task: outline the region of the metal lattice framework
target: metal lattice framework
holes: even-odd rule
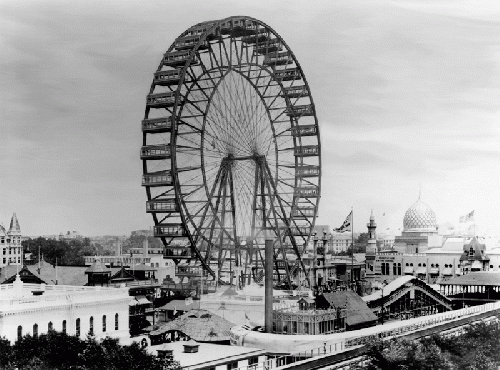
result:
[[[189,28],[176,39],[165,54],[155,74],[147,99],[144,119],[142,123],[143,141],[141,156],[143,163],[143,182],[148,198],[146,210],[153,215],[155,236],[160,237],[165,246],[165,255],[175,259],[181,272],[199,276],[202,271],[222,280],[226,271],[232,268],[248,276],[258,274],[262,269],[264,242],[267,237],[275,240],[275,259],[285,263],[276,263],[276,272],[290,279],[300,270],[305,271],[301,257],[309,240],[317,213],[320,190],[321,161],[318,123],[311,93],[303,72],[294,54],[278,34],[266,24],[249,17],[236,16],[217,21],[203,22]],[[294,263],[288,263],[292,254]]]

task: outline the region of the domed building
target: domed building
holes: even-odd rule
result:
[[[434,211],[428,205],[422,201],[419,196],[418,200],[412,205],[408,209],[405,214],[403,221],[404,228],[401,236],[395,236],[395,249],[400,253],[425,253],[429,248],[442,246],[442,237],[438,235],[438,228]]]

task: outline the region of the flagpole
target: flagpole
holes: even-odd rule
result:
[[[351,254],[351,288],[352,290],[353,275],[354,274],[353,267],[353,263],[354,245],[354,239],[353,234],[354,226],[353,207],[351,207],[351,234],[352,238],[351,243],[352,247]]]

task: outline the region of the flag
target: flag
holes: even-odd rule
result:
[[[349,215],[346,218],[342,225],[339,228],[333,229],[337,232],[351,231],[352,229],[352,210]]]
[[[459,221],[461,222],[459,223],[471,222],[469,221],[474,221],[474,210],[465,215],[460,217]]]

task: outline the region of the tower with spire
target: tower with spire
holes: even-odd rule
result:
[[[368,239],[366,249],[366,273],[365,275],[368,280],[374,278],[374,267],[377,249],[376,242],[376,226],[375,219],[373,214],[373,210],[371,210],[370,222],[367,224],[368,232]]]
[[[377,250],[376,241],[376,226],[375,219],[373,214],[373,210],[371,210],[370,222],[367,224],[368,232],[368,240],[366,250],[366,254],[375,254]]]
[[[19,223],[17,217],[16,213],[14,212],[11,219],[10,224],[9,230],[7,232],[1,224],[0,226],[0,267],[8,265],[23,265],[23,254],[21,242],[21,231]]]

